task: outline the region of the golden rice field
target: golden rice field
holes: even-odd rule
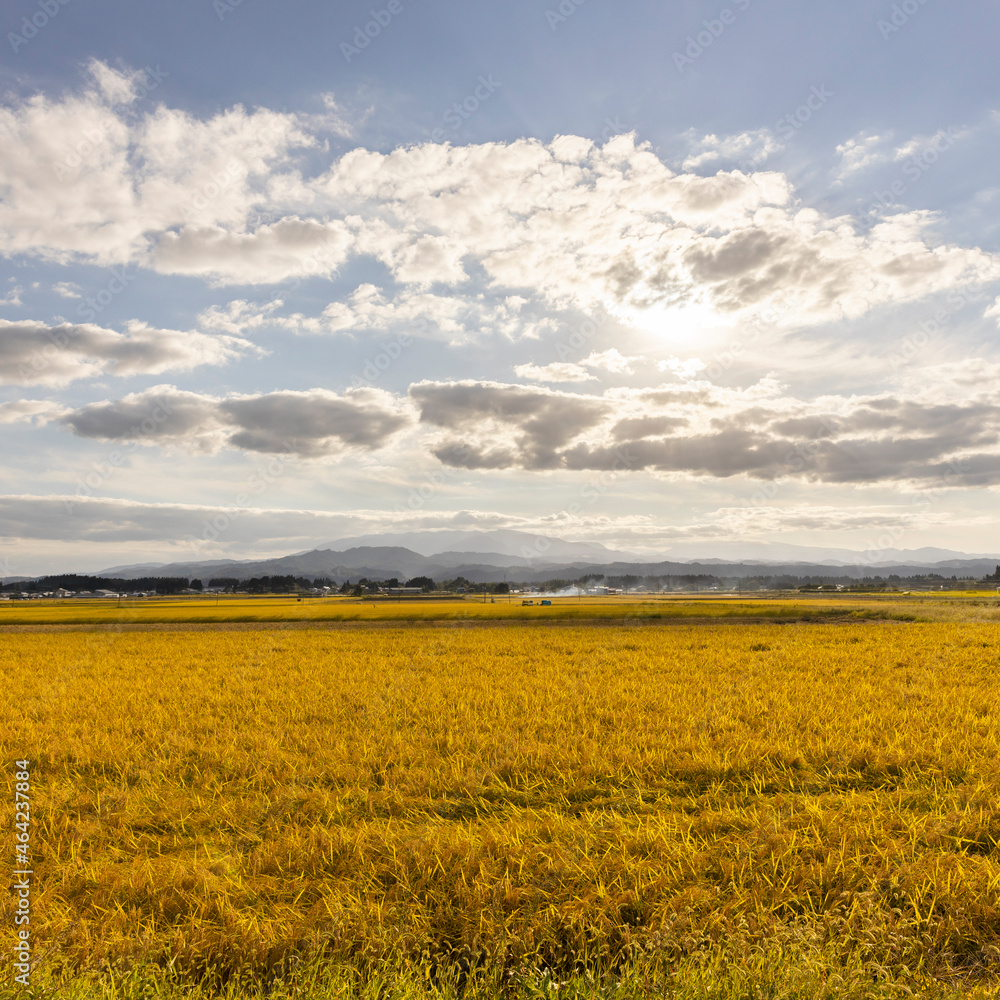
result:
[[[1000,990],[1000,716],[997,701],[1000,625],[989,621],[812,621],[805,623],[660,624],[639,611],[623,623],[538,628],[532,621],[286,628],[4,631],[3,757],[12,788],[14,760],[32,760],[33,928],[43,952],[29,993],[73,998],[178,996],[389,996],[784,997],[996,996]],[[3,896],[2,953],[13,948],[13,897]],[[992,604],[967,605],[968,615],[994,614]],[[938,602],[938,617],[958,613]]]
[[[1000,621],[1000,595],[996,591],[972,592],[939,593],[930,592],[869,594],[733,596],[729,595],[694,596],[690,594],[611,597],[592,596],[553,598],[551,606],[542,607],[536,597],[532,606],[522,606],[522,597],[497,597],[493,603],[478,597],[441,601],[399,601],[385,597],[363,598],[272,596],[256,597],[238,596],[122,599],[76,599],[0,602],[0,630],[6,625],[104,624],[126,629],[145,624],[192,624],[282,622],[500,621],[592,620],[616,618],[662,620],[737,618],[742,619],[867,619],[871,618]]]

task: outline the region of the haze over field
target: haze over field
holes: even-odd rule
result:
[[[333,545],[397,545],[408,532],[453,532],[447,551],[474,551],[478,531],[513,530],[594,546],[595,558],[741,559],[932,562],[1000,551],[995,505],[1000,476],[1000,203],[995,8],[849,1],[820,7],[765,0],[678,4],[406,2],[278,5],[180,0],[169,5],[65,4],[49,16],[34,2],[18,0],[6,11],[0,104],[0,393],[0,577],[98,569],[114,565],[266,559]]]

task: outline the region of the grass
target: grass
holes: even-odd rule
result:
[[[469,994],[634,996],[646,985],[664,996],[783,997],[941,995],[990,971],[1000,953],[1000,718],[994,693],[1000,626],[974,623],[746,624],[736,629],[679,624],[669,629],[625,627],[538,629],[525,622],[466,630],[390,626],[376,630],[78,631],[7,635],[3,757],[33,759],[34,919],[40,947],[53,946],[35,988],[64,985],[64,996],[174,996],[193,989],[251,995],[270,983],[279,995],[446,995],[454,976]],[[992,995],[998,982],[986,980],[964,996]],[[757,602],[714,602],[716,608],[757,608]],[[0,934],[9,935],[13,915],[4,911]]]

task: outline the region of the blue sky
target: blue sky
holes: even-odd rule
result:
[[[416,0],[358,3],[15,1],[5,8],[0,45],[0,424],[0,576],[143,561],[281,554],[339,537],[387,530],[516,527],[648,553],[734,555],[780,544],[850,548],[872,562],[891,549],[937,545],[976,553],[1000,551],[994,500],[1000,478],[998,149],[996,7],[949,7],[939,0],[796,5],[758,0],[664,4],[582,1],[461,4]]]

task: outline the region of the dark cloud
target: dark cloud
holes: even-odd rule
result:
[[[611,433],[616,441],[634,440],[665,435],[688,425],[688,419],[683,417],[661,416],[642,417],[619,420],[611,429]]]
[[[294,454],[304,457],[319,457],[349,448],[376,449],[412,421],[405,409],[387,393],[372,389],[350,390],[342,396],[320,389],[303,392],[284,392],[220,399],[163,386],[117,400],[91,404],[58,419],[79,436],[106,440],[139,439],[146,443],[167,443],[199,451],[216,451],[224,447],[270,454]]]
[[[370,450],[381,446],[392,434],[406,426],[408,418],[396,409],[387,409],[383,396],[358,393],[343,398],[315,391],[310,393],[277,392],[262,396],[227,400],[219,405],[220,413],[225,414],[233,424],[241,428],[229,438],[230,446],[246,450],[273,453],[293,452],[317,455],[329,451],[334,443]]]
[[[432,451],[445,464],[472,469],[573,470],[646,470],[721,478],[743,475],[765,480],[789,477],[828,483],[865,483],[901,481],[939,481],[975,485],[997,481],[992,450],[1000,446],[1000,403],[987,397],[961,403],[891,397],[843,398],[835,409],[827,402],[815,404],[779,396],[777,387],[763,385],[745,393],[709,386],[632,392],[613,391],[600,397],[493,383],[422,383],[411,387],[411,397],[421,409],[421,421],[447,431],[449,437]]]
[[[501,468],[510,463],[508,456],[520,454],[519,462],[528,461],[528,467],[539,469],[559,467],[560,461],[558,451],[580,433],[600,423],[610,410],[609,404],[598,398],[578,396],[541,389],[477,382],[438,383],[423,382],[410,387],[410,396],[419,407],[421,423],[430,424],[451,431],[475,430],[477,424],[498,424],[511,429],[512,441],[493,443],[487,448],[472,446],[459,465],[471,468]],[[442,461],[457,445],[447,445],[438,456]]]
[[[8,384],[61,386],[75,380],[108,374],[122,376],[159,374],[171,370],[188,370],[205,364],[221,364],[255,350],[250,342],[236,337],[154,328],[133,321],[123,333],[88,324],[61,324],[51,326],[34,321],[16,322],[0,320],[0,382]]]

